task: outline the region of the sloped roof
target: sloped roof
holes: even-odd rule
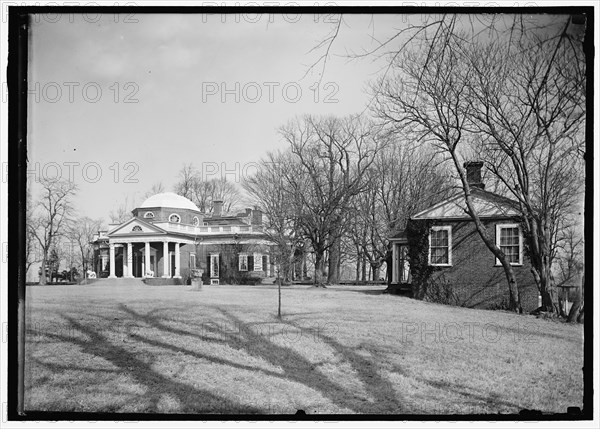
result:
[[[477,214],[482,218],[491,217],[512,217],[519,216],[518,203],[515,201],[491,192],[486,191],[479,188],[472,188],[471,193],[474,207]],[[470,219],[464,198],[464,194],[462,192],[443,201],[420,212],[411,217],[413,220],[428,219]]]
[[[162,193],[156,194],[146,199],[138,208],[150,208],[159,207],[176,208],[193,210],[199,212],[200,212],[199,208],[191,201],[183,196],[176,194],[172,192],[166,192]]]
[[[113,237],[113,236],[132,233],[131,228],[125,229],[129,226],[134,227],[132,226],[139,225],[142,229],[142,233],[164,234],[168,233],[165,230],[155,225],[149,223],[139,218],[134,217],[116,227],[108,232],[107,236]]]
[[[405,231],[402,231],[398,233],[389,238],[390,241],[398,242],[402,243],[407,242],[407,235]]]

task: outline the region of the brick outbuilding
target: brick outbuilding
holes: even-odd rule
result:
[[[504,308],[508,303],[509,295],[507,281],[503,267],[486,245],[478,233],[474,223],[467,212],[463,194],[460,193],[410,217],[406,230],[390,239],[392,250],[392,269],[390,287],[409,286],[415,297],[427,297],[456,305],[479,308]],[[475,209],[491,237],[495,237],[496,243],[509,259],[516,275],[523,311],[528,312],[538,308],[539,294],[526,253],[517,202],[485,190],[481,178],[481,162],[465,163]]]

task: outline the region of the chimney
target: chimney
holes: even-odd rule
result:
[[[467,179],[468,184],[472,187],[483,189],[485,186],[482,180],[481,170],[483,166],[483,161],[470,161],[464,163],[464,168],[466,169]]]
[[[245,211],[245,215],[246,217],[250,217],[251,215],[252,209],[250,208],[246,208]]]
[[[222,216],[223,201],[221,200],[213,200],[213,217],[218,217]]]
[[[253,212],[252,210],[252,215],[251,224],[254,225],[262,225],[262,211],[258,209],[259,208],[255,206]]]

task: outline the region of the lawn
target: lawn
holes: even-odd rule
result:
[[[450,307],[382,293],[383,287],[330,287],[326,289],[303,286],[285,287],[282,292],[283,320],[276,319],[277,291],[275,286],[206,286],[199,292],[188,286],[35,286],[27,287],[26,410],[108,412],[214,413],[294,413],[300,409],[308,413],[376,413],[380,414],[515,413],[524,408],[565,413],[568,406],[582,406],[583,327],[502,312]]]

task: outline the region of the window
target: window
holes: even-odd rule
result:
[[[451,226],[435,226],[430,229],[429,244],[430,242],[429,251],[429,264],[436,266],[448,266],[452,264],[452,245]]]
[[[246,254],[240,254],[239,257],[239,271],[248,271],[248,255]]]
[[[189,257],[190,257],[189,265],[190,269],[195,269],[196,267],[196,254],[190,253]]]
[[[262,271],[263,267],[262,266],[262,255],[258,253],[254,253],[253,258],[253,263],[254,261],[253,267],[253,271]]]
[[[179,215],[174,213],[169,216],[169,222],[178,223],[180,223],[181,219]]]
[[[196,216],[194,216],[193,219],[193,224],[194,226],[198,226],[199,224],[199,218]]]
[[[210,257],[210,275],[213,279],[219,277],[219,255],[217,254],[211,254]]]
[[[144,218],[154,218],[154,213],[152,212],[147,212],[144,214]]]
[[[142,229],[139,225],[135,225],[134,227],[133,225],[132,232],[141,232],[142,230]]]
[[[518,224],[498,224],[496,227],[496,244],[506,256],[510,265],[522,265],[522,237],[520,227]],[[499,265],[500,261],[496,258],[496,264]]]

